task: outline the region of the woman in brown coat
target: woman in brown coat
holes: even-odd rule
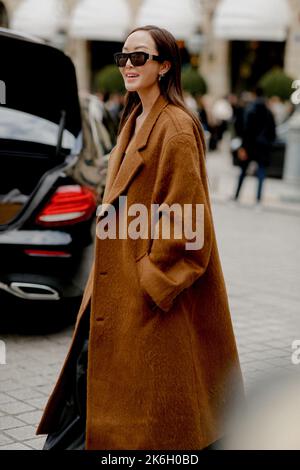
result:
[[[184,106],[180,78],[180,53],[174,38],[168,31],[152,26],[135,29],[127,36],[122,52],[114,56],[125,83],[127,93],[117,143],[111,153],[103,204],[97,218],[95,256],[78,315],[72,342],[63,367],[37,430],[37,434],[48,433],[49,438],[68,434],[68,425],[60,432],[66,407],[71,404],[67,394],[74,376],[81,369],[78,355],[80,340],[87,350],[87,340],[83,341],[84,331],[89,332],[86,401],[80,420],[84,422],[85,440],[77,448],[100,450],[138,450],[201,450],[216,441],[224,435],[224,414],[232,396],[243,397],[243,384],[224,280],[216,242],[206,175],[203,132],[199,120]],[[190,230],[184,230],[180,237],[176,232],[183,222],[190,222]],[[163,237],[161,230],[167,220],[171,232]],[[153,207],[163,208],[153,223]]]

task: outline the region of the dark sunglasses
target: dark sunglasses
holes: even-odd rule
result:
[[[154,55],[146,53],[147,52],[138,51],[136,52],[127,53],[119,52],[114,54],[114,58],[115,62],[118,67],[125,67],[125,66],[129,57],[130,61],[133,66],[142,66],[146,63],[148,59],[153,60],[159,61],[163,61],[162,57],[158,55]]]

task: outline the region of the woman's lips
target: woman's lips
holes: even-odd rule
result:
[[[139,75],[133,76],[125,75],[125,78],[129,81],[139,78]]]

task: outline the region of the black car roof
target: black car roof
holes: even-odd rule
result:
[[[1,27],[0,28],[0,35],[2,36],[13,37],[11,38],[21,39],[25,41],[33,42],[42,44],[46,44],[47,43],[43,40],[34,36],[33,36],[17,31]]]
[[[81,119],[75,68],[71,59],[64,52],[40,39],[35,37],[4,28],[0,28],[0,44],[1,56],[0,79],[6,84],[6,102],[5,106],[42,117],[58,124],[61,118],[62,111],[66,111],[66,121],[65,126],[73,135],[77,135],[81,128]]]

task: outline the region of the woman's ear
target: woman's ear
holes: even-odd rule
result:
[[[163,74],[164,75],[170,70],[171,66],[171,62],[169,61],[164,61],[160,70],[160,74]]]

